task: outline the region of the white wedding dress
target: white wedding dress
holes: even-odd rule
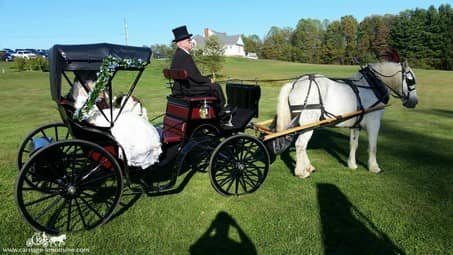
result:
[[[128,165],[138,167],[145,169],[158,162],[160,154],[162,153],[160,138],[159,134],[156,128],[148,121],[146,109],[137,101],[130,97],[126,103],[120,115],[114,124],[110,131],[117,141],[123,147],[127,159]],[[96,106],[89,112],[87,121],[95,126],[104,127],[110,127],[110,121],[104,117]],[[87,92],[80,90],[75,98],[75,107],[82,107],[87,99]],[[110,119],[110,109],[102,109],[103,113]],[[118,115],[119,109],[113,108],[113,120]],[[122,153],[119,153],[121,159],[123,157]],[[121,104],[124,104],[124,97]]]

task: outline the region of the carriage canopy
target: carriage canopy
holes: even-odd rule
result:
[[[52,99],[58,102],[61,96],[61,77],[63,72],[68,71],[98,71],[100,68],[105,57],[110,56],[123,59],[140,59],[144,62],[149,63],[151,55],[151,48],[118,45],[105,43],[101,43],[99,44],[71,45],[55,45],[50,49],[49,56],[49,66],[50,72],[49,76],[50,80],[50,87]]]

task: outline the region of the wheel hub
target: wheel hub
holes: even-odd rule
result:
[[[75,186],[71,185],[70,186],[69,185],[67,189],[67,193],[69,196],[73,196],[76,195],[77,191],[77,188]]]

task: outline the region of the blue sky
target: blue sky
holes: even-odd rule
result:
[[[232,34],[243,34],[248,35],[255,34],[263,38],[272,26],[295,28],[300,18],[339,20],[342,15],[353,15],[359,22],[365,17],[370,15],[397,14],[402,10],[419,8],[428,8],[431,4],[437,8],[440,4],[452,4],[452,0],[435,1],[411,0],[387,0],[369,1],[357,0],[329,1],[279,0],[275,1],[255,0],[231,0],[227,1],[215,0],[193,0],[189,1],[171,0],[167,1],[109,0],[0,0],[0,48],[49,48],[54,44],[76,44],[106,42],[120,44],[125,44],[124,25],[125,19],[128,27],[128,44],[138,46],[156,44],[169,44],[173,38],[171,30],[175,27],[186,24],[190,32],[194,34],[202,34],[203,28],[208,27],[216,31]]]

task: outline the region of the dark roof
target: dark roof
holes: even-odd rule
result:
[[[237,41],[238,43],[239,39],[240,41],[241,35],[233,35],[229,36],[225,33],[221,33],[213,31],[212,31],[214,36],[215,35],[218,38],[220,43],[223,45],[238,45]],[[197,43],[197,47],[203,48],[205,44],[206,39],[202,36],[198,35],[193,36],[193,38]],[[238,44],[241,45],[243,44]]]
[[[105,43],[98,44],[72,45],[54,45],[51,49],[51,55],[59,58],[59,62],[54,64],[64,65],[63,70],[98,70],[104,58],[108,56],[111,56],[119,58],[131,58],[140,59],[145,62],[149,63],[151,52],[151,48],[118,45]],[[57,58],[51,58],[54,60]]]
[[[54,45],[49,52],[49,70],[50,86],[52,98],[56,101],[60,101],[61,91],[61,76],[64,71],[98,71],[102,64],[103,59],[108,56],[125,59],[129,58],[134,59],[140,59],[144,62],[149,63],[151,54],[151,48],[117,45],[105,43],[101,43],[99,44],[71,45]]]

